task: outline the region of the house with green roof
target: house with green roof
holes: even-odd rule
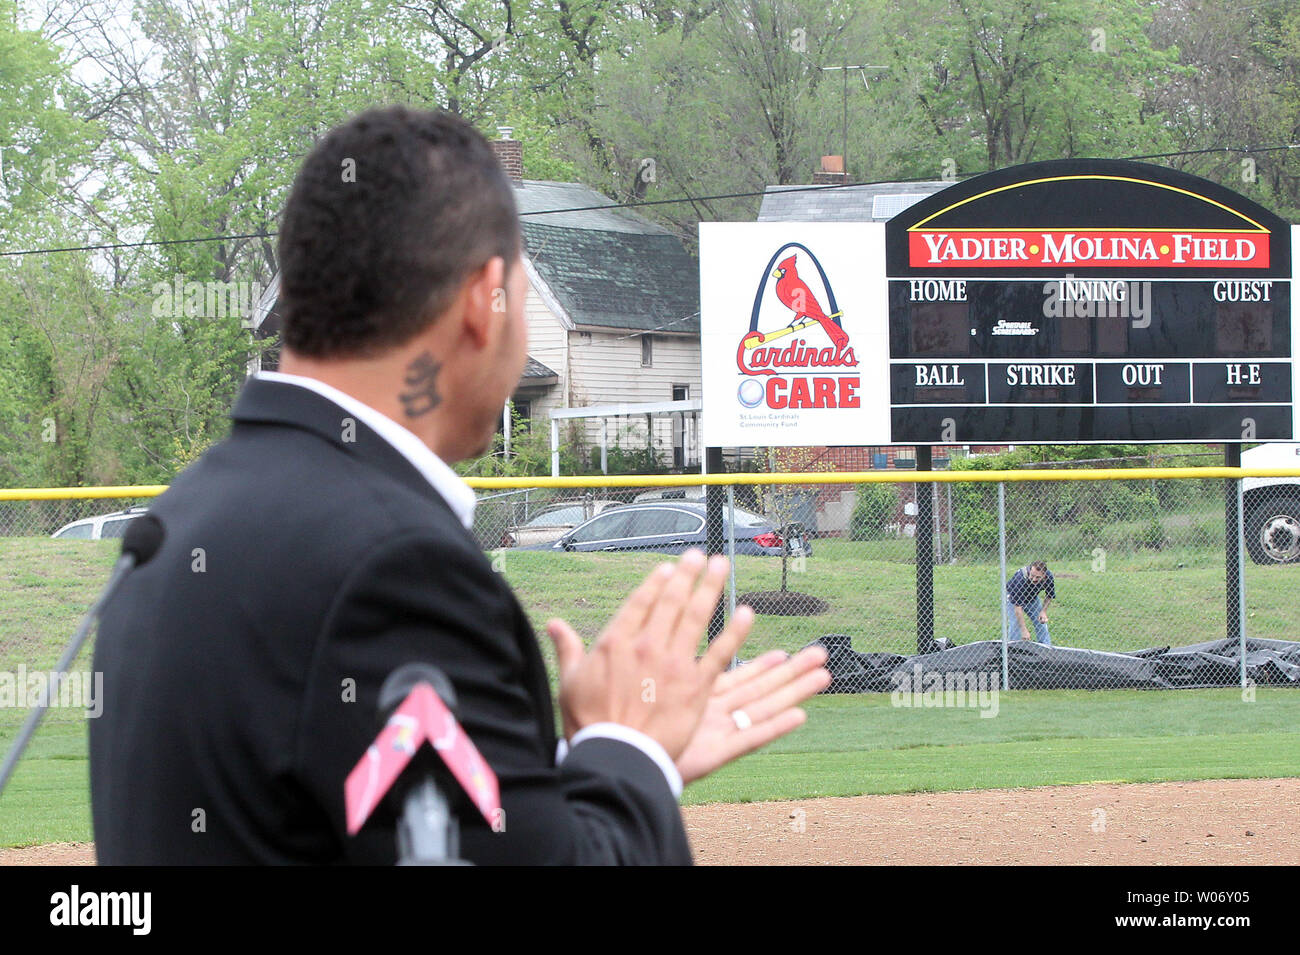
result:
[[[522,179],[522,144],[505,136],[492,144],[514,184],[524,240],[523,263],[530,281],[525,308],[529,331],[529,358],[514,395],[514,408],[527,427],[549,428],[552,410],[697,399],[701,390],[698,265],[679,237],[582,184]],[[650,440],[662,464],[679,468],[698,466],[702,455],[695,414],[681,413],[647,417],[639,413],[620,418],[565,418],[589,447],[599,447],[603,430],[608,444],[640,449]],[[261,338],[279,331],[277,274],[254,311],[252,324]],[[262,360],[261,368],[275,368],[277,355]]]

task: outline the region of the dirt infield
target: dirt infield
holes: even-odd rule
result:
[[[1300,828],[1294,824],[1300,804],[1300,779],[1222,780],[1152,784],[1110,784],[820,799],[799,801],[695,806],[683,810],[697,862],[705,865],[954,864],[1300,864]],[[93,844],[66,843],[0,851],[0,865],[49,865],[94,864]]]
[[[0,849],[0,865],[20,866],[95,865],[94,843],[53,843],[49,844],[18,849]]]
[[[697,863],[719,865],[946,864],[1137,864],[1144,865],[1300,863],[1300,828],[1294,824],[1300,803],[1300,779],[1222,780],[1149,784],[1110,784],[820,799],[801,801],[689,807],[684,812]]]

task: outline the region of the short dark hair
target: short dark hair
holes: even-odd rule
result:
[[[303,161],[287,202],[279,235],[280,295],[284,345],[292,351],[317,358],[370,356],[406,342],[445,310],[467,276],[494,256],[503,256],[509,269],[520,252],[519,223],[511,184],[489,144],[472,126],[452,114],[391,107],[363,112],[327,134]]]
[[[1041,560],[1036,560],[1030,566],[1029,568],[1045,572],[1047,571],[1047,566],[1045,562]]]

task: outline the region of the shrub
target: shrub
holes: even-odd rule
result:
[[[1089,543],[1093,546],[1100,546],[1106,526],[1097,513],[1090,511],[1080,519],[1077,526],[1080,534],[1084,542]]]
[[[954,519],[956,544],[963,557],[982,557],[998,552],[998,527],[996,509],[990,510],[986,508],[972,506],[969,501],[965,501],[955,507],[956,513]]]
[[[1139,542],[1141,546],[1159,551],[1166,543],[1166,536],[1162,526],[1157,518],[1152,517],[1140,534]]]
[[[869,483],[858,486],[854,507],[850,521],[849,532],[850,539],[857,541],[868,540],[878,540],[885,536],[885,527],[894,520],[898,504],[898,494],[894,485]]]

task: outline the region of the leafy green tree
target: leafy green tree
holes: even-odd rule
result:
[[[77,97],[58,47],[38,31],[23,29],[19,22],[19,9],[14,0],[0,0],[0,234],[11,238],[19,216],[46,204],[61,192],[75,165],[85,159],[92,132],[74,110]]]
[[[1151,93],[1180,71],[1176,49],[1156,50],[1147,32],[1151,22],[1150,5],[1138,0],[927,0],[894,12],[893,31],[900,39],[894,48],[894,67],[910,86],[929,126],[928,156],[918,155],[931,172],[975,172],[1033,160],[1091,156],[1105,157],[1164,151],[1170,142],[1165,122],[1150,109]]]
[[[592,126],[603,151],[590,153],[581,174],[617,198],[628,200],[685,200],[645,210],[692,241],[700,219],[752,218],[757,209],[757,199],[713,200],[704,196],[759,191],[769,184],[803,182],[813,173],[833,111],[835,130],[840,128],[839,85],[833,101],[821,92],[828,86],[823,66],[840,63],[845,56],[843,39],[854,18],[855,5],[843,0],[816,3],[811,0],[720,0],[686,17],[646,16],[623,21],[610,45],[618,54],[603,56],[593,79],[595,99]]]

